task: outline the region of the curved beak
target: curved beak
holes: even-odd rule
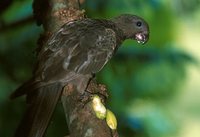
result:
[[[135,41],[136,39],[138,43],[140,43],[144,44],[148,41],[149,37],[149,34],[147,33],[141,32],[136,34],[135,35]]]

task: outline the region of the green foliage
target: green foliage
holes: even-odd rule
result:
[[[10,6],[8,10],[6,10],[2,16],[3,20],[7,23],[8,23],[22,19],[25,17],[30,16],[32,13],[32,3],[31,5],[32,1],[30,0],[22,0],[20,1],[14,0],[12,4]]]
[[[197,13],[199,5],[193,0],[184,12],[186,0],[181,4],[180,0],[176,0],[171,2],[154,0],[123,0],[119,1],[111,0],[87,0],[83,6],[86,10],[87,16],[97,18],[107,18],[115,16],[122,13],[128,13],[140,15],[148,21],[150,28],[150,40],[144,47],[129,40],[123,44],[118,53],[110,63],[104,68],[102,72],[97,75],[100,82],[106,84],[110,93],[108,101],[111,109],[116,114],[119,121],[119,129],[121,136],[128,137],[135,135],[135,137],[163,137],[176,136],[180,125],[176,124],[170,109],[168,110],[170,99],[175,98],[178,94],[187,77],[187,64],[197,62],[194,58],[176,45],[177,23],[181,18],[188,18],[189,15]],[[13,101],[8,100],[9,94],[19,85],[29,78],[34,64],[35,58],[34,50],[36,49],[36,43],[42,28],[36,26],[34,22],[24,23],[15,27],[9,25],[32,15],[31,6],[31,0],[24,0],[18,1],[14,0],[7,10],[0,14],[0,136],[7,137],[12,136],[17,125],[22,116],[25,106],[25,102],[24,98]],[[68,133],[61,105],[60,103],[46,136],[52,137],[57,136],[63,136]],[[190,8],[192,4],[195,5],[195,9]],[[196,112],[196,107],[191,110]]]
[[[161,53],[161,51],[156,48],[148,47],[140,47],[140,51],[132,46],[127,47],[116,56],[112,62],[111,66],[103,70],[102,73],[103,81],[106,81],[106,83],[109,83],[111,77],[112,81],[114,87],[119,85],[117,81],[121,81],[121,85],[127,89],[123,92],[129,92],[125,94],[132,98],[135,97],[143,97],[141,98],[148,97],[157,98],[169,96],[173,95],[173,91],[175,92],[178,87],[179,83],[185,78],[185,60],[181,60],[181,58],[176,60],[174,58],[181,56],[184,53],[179,53],[177,50],[174,54],[173,51],[163,51],[166,53]],[[170,90],[172,94],[168,94]]]

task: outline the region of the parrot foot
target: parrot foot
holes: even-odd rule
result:
[[[78,99],[81,103],[82,106],[86,106],[84,105],[91,101],[92,97],[95,95],[97,95],[101,97],[103,103],[105,103],[105,101],[108,97],[108,95],[107,91],[106,86],[102,84],[98,84],[95,80],[91,80],[86,89],[84,93],[80,95],[79,95]]]
[[[86,88],[86,92],[88,92],[92,94],[97,94],[104,97],[106,100],[108,98],[108,94],[107,91],[106,86],[102,84],[98,84],[95,80],[91,80],[89,84],[88,85],[87,90]]]

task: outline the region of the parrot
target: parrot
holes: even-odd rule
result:
[[[136,15],[128,14],[121,14],[121,15],[108,19],[98,19],[86,18],[67,22],[51,35],[38,53],[37,60],[32,77],[13,92],[10,97],[13,99],[24,95],[26,96],[27,108],[23,117],[13,137],[43,137],[45,133],[57,104],[61,97],[64,86],[71,82],[82,95],[86,89],[88,84],[95,74],[102,70],[102,69],[115,54],[122,43],[127,39],[135,40],[139,43],[144,44],[149,40],[149,27],[147,22],[142,18]]]

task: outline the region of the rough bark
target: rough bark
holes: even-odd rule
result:
[[[65,112],[67,122],[70,133],[69,137],[116,137],[118,136],[117,132],[112,130],[107,126],[106,121],[101,119],[97,118],[92,108],[91,99],[92,94],[105,94],[101,97],[103,102],[105,102],[106,96],[105,98],[106,92],[104,86],[98,84],[94,82],[90,82],[87,90],[84,95],[80,95],[80,92],[78,92],[73,84],[69,84],[65,86],[62,97],[61,98]],[[35,0],[33,4],[34,14],[36,20],[38,25],[43,25],[44,33],[41,37],[39,41],[39,49],[41,49],[46,40],[53,33],[57,30],[64,24],[70,21],[79,19],[84,18],[84,10],[79,10],[79,4],[80,4],[78,0]]]

